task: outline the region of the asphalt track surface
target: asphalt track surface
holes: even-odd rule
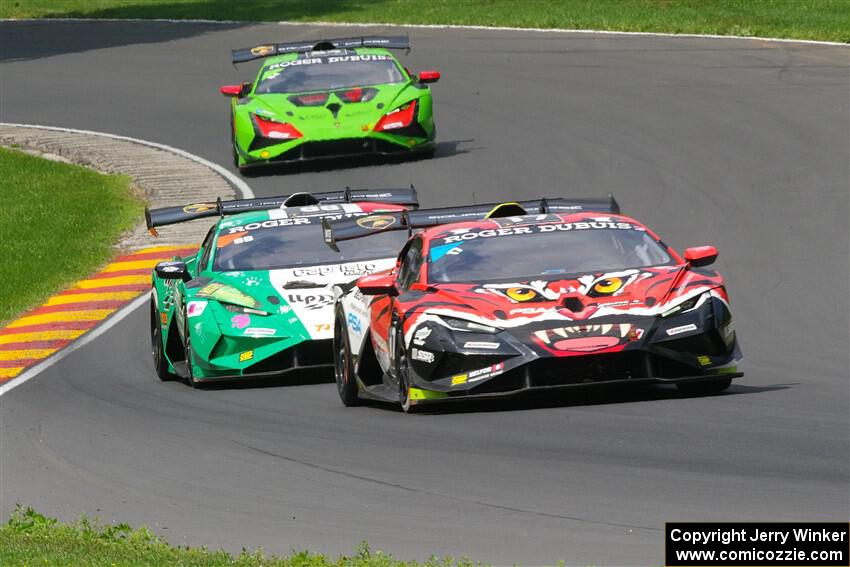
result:
[[[138,310],[105,335],[2,397],[1,516],[18,502],[67,520],[85,512],[108,520],[150,525],[173,542],[286,552],[292,547],[348,553],[363,539],[402,558],[452,554],[498,563],[660,564],[665,520],[848,520],[849,425],[848,420],[848,239],[850,50],[843,47],[729,40],[472,31],[410,30],[414,51],[403,60],[414,70],[437,68],[444,78],[434,87],[440,146],[435,160],[279,172],[248,180],[258,195],[342,187],[416,184],[425,206],[561,195],[616,195],[625,211],[655,227],[674,248],[714,243],[721,251],[718,267],[727,277],[747,373],[725,395],[689,399],[668,388],[469,407],[450,413],[409,416],[383,406],[345,409],[330,384],[199,391],[155,379],[150,361],[146,311]],[[100,130],[168,144],[229,165],[227,106],[216,87],[251,77],[253,66],[233,70],[227,49],[277,40],[346,35],[352,31],[301,27],[144,23],[6,23],[0,24],[0,120]]]

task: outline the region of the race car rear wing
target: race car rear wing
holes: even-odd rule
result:
[[[593,211],[612,214],[620,214],[620,206],[613,196],[609,195],[607,199],[587,198],[546,198],[516,202],[472,205],[375,214],[355,219],[345,219],[334,221],[322,220],[324,242],[334,250],[337,242],[359,238],[386,231],[423,229],[439,225],[501,217],[530,214],[573,213],[585,211]]]
[[[180,223],[208,217],[231,215],[251,211],[312,205],[363,202],[387,203],[416,209],[419,203],[415,187],[411,185],[407,188],[373,189],[352,189],[347,186],[344,190],[310,193],[304,192],[281,196],[222,201],[197,203],[151,210],[145,207],[145,217],[147,228],[152,235],[157,236],[156,227]]]
[[[364,36],[363,37],[341,38],[315,41],[267,44],[249,48],[232,50],[232,61],[234,65],[240,63],[275,55],[280,55],[290,53],[302,53],[361,47],[378,47],[388,49],[410,50],[409,36]]]

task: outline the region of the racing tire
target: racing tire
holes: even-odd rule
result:
[[[351,407],[360,405],[361,401],[358,395],[359,391],[355,377],[348,333],[345,330],[345,321],[338,309],[335,323],[333,344],[334,348],[334,371],[336,384],[340,398],[344,406]]]
[[[176,375],[169,370],[169,364],[164,354],[162,332],[157,305],[156,294],[152,292],[151,299],[151,315],[150,319],[152,350],[152,355],[155,371],[159,379],[163,381],[170,381],[176,378]]]
[[[415,413],[421,410],[421,406],[411,404],[410,393],[411,384],[409,374],[409,363],[403,341],[404,337],[402,329],[400,327],[397,331],[396,346],[396,375],[398,379],[399,387],[399,399],[402,410],[406,413]]]
[[[688,396],[704,396],[718,393],[727,389],[731,386],[732,378],[723,378],[709,381],[684,383],[677,384],[677,387],[682,394]]]

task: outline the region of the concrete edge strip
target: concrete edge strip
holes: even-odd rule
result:
[[[240,198],[251,198],[255,196],[249,185],[233,173],[221,166],[198,156],[177,148],[163,144],[126,136],[87,130],[31,124],[0,122],[0,126],[40,129],[45,130],[98,136],[135,143],[173,153],[205,166],[222,176],[232,185]]]
[[[496,31],[522,31],[540,33],[589,34],[682,38],[736,39],[832,46],[850,47],[849,43],[814,40],[749,36],[706,34],[683,34],[659,32],[643,32],[585,29],[545,28],[531,28],[500,26],[487,26],[444,24],[403,24],[384,22],[336,22],[316,21],[302,22],[280,21],[253,21],[190,19],[169,19],[165,18],[151,19],[132,18],[128,19],[112,18],[63,18],[29,19],[1,18],[0,22],[140,22],[181,23],[215,25],[253,24],[272,24],[296,26],[361,27],[393,27],[415,29],[446,29]]]
[[[148,294],[144,293],[113,313],[99,325],[84,334],[65,347],[33,366],[28,368],[4,384],[0,385],[0,396],[35,377],[43,371],[60,361],[69,354],[94,340],[122,320],[147,300]],[[230,183],[241,198],[251,198],[255,196],[253,191],[248,184],[229,171],[217,164],[183,150],[166,145],[130,137],[100,132],[60,127],[26,124],[0,122],[0,126],[34,128],[46,130],[99,136],[136,143],[176,154],[208,167],[223,177]]]

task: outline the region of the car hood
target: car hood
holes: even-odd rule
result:
[[[292,102],[292,97],[298,95],[282,94],[266,94],[254,96],[249,104],[241,107],[242,109],[276,121],[289,123],[296,127],[304,136],[311,137],[341,136],[349,129],[359,135],[372,130],[383,115],[401,105],[419,96],[420,92],[409,82],[363,87],[377,90],[375,97],[365,102],[346,102],[330,91],[327,100],[322,106],[298,106]]]
[[[710,271],[686,270],[684,266],[664,266],[585,274],[566,279],[528,280],[505,283],[459,284],[431,284],[429,301],[418,303],[415,311],[465,318],[505,328],[525,325],[537,320],[571,320],[580,321],[610,316],[656,316],[693,296],[723,285],[720,275]]]

